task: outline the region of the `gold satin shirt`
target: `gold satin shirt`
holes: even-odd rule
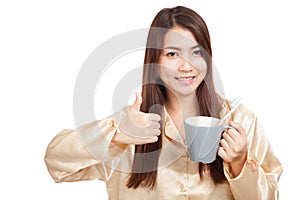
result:
[[[165,131],[162,135],[163,139],[163,147],[159,158],[159,162],[156,186],[153,190],[146,188],[140,187],[136,189],[127,189],[126,183],[131,170],[134,152],[134,145],[115,145],[110,142],[117,129],[116,127],[118,123],[127,113],[127,107],[121,111],[102,120],[96,121],[82,126],[75,130],[64,130],[57,135],[51,142],[48,147],[45,156],[45,161],[49,172],[56,182],[68,182],[98,179],[106,182],[106,188],[110,200],[133,200],[137,199],[150,200],[179,200],[183,199],[198,200],[215,200],[219,199],[226,200],[276,200],[279,196],[277,183],[282,172],[282,166],[274,154],[261,126],[258,121],[255,115],[241,104],[232,115],[230,120],[240,123],[247,132],[248,144],[248,157],[241,172],[237,177],[233,178],[231,174],[227,163],[224,162],[224,172],[228,182],[221,184],[215,185],[210,178],[209,173],[205,172],[204,179],[200,182],[198,164],[189,159],[187,148],[174,124],[167,114],[165,121]]]

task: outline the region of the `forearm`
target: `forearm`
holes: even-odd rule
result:
[[[230,164],[224,164],[225,175],[230,185],[232,192],[236,200],[242,199],[240,200],[265,199],[270,199],[274,200],[278,199],[278,185],[277,185],[279,177],[282,171],[282,168],[279,162],[275,159],[272,168],[267,169],[262,162],[261,164],[254,159],[250,155],[245,163],[240,173],[236,177],[230,170]]]
[[[252,112],[241,106],[236,112],[240,114],[233,115],[233,120],[239,122],[245,128],[247,135],[247,157],[242,169],[240,165],[234,166],[224,162],[224,173],[230,185],[232,193],[236,199],[246,200],[259,199],[259,200],[270,199],[274,200],[278,199],[278,184],[279,178],[282,172],[282,168],[281,164],[275,155],[270,145],[262,127],[256,117]]]
[[[60,133],[52,140],[47,149],[45,156],[45,161],[50,174],[56,182],[85,180],[89,179],[104,179],[105,174],[102,172],[106,170],[102,166],[103,162],[108,162],[111,158],[112,154],[117,155],[113,148],[116,146],[110,146],[110,141],[113,136],[115,129],[111,124],[111,119],[100,121],[96,121],[78,128],[77,130],[65,130]],[[111,148],[111,154],[109,151]]]

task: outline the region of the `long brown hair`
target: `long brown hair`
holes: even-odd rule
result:
[[[204,50],[204,59],[207,65],[207,71],[203,81],[196,90],[196,94],[199,105],[200,114],[205,116],[220,117],[221,104],[214,88],[212,73],[212,53],[209,32],[205,22],[196,12],[186,7],[178,6],[178,7],[162,9],[155,17],[151,25],[148,35],[144,61],[142,95],[143,101],[141,107],[141,111],[146,112],[150,112],[160,114],[164,120],[164,110],[162,108],[166,99],[166,90],[160,78],[157,64],[163,47],[164,37],[167,31],[176,25],[189,30]],[[159,157],[162,146],[162,136],[160,135],[157,142],[135,146],[135,153],[132,171],[127,183],[127,187],[137,189],[139,186],[148,187],[152,189],[155,187]],[[217,158],[212,164],[205,164],[199,163],[199,176],[202,181],[202,175],[205,169],[209,170],[211,178],[215,184],[221,183],[226,180],[223,170],[223,160],[217,154]],[[162,119],[161,123],[162,133],[164,128],[164,123]]]

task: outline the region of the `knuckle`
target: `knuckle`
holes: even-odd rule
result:
[[[226,145],[226,140],[225,139],[221,139],[221,143],[223,147]]]
[[[236,130],[231,128],[229,130],[228,128],[226,132],[229,133],[229,134],[234,132]]]
[[[153,134],[153,130],[151,129],[145,129],[145,132],[144,132],[146,136],[154,135]]]
[[[154,123],[152,123],[151,127],[155,129],[160,129],[160,124],[156,122]]]
[[[161,131],[158,129],[155,134],[157,136],[161,135]]]
[[[160,123],[157,123],[157,129],[160,129],[161,127]]]
[[[153,121],[157,121],[157,122],[161,120],[161,119],[160,115],[156,114],[150,114],[150,119]]]
[[[155,136],[150,138],[145,142],[148,143],[152,143],[156,142],[158,138]]]

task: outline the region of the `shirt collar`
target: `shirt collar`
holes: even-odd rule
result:
[[[186,146],[186,145],[183,140],[173,121],[170,116],[166,110],[167,109],[164,109],[165,115],[165,125],[164,132],[165,136],[169,138],[170,139],[174,140],[179,143],[185,146]]]

